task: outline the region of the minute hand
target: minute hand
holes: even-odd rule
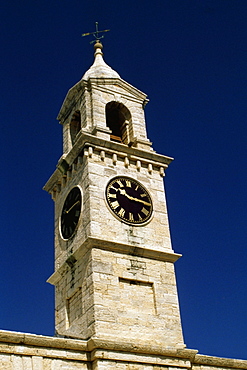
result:
[[[131,196],[126,193],[125,189],[118,188],[120,189],[118,189],[120,193],[120,194],[126,196],[128,199],[136,201],[148,206],[151,206],[151,204],[141,199],[135,198]]]
[[[150,206],[152,205],[148,202],[144,201],[144,200],[132,197],[127,194],[125,195],[131,200],[138,202],[145,204],[144,205]]]
[[[79,203],[79,199],[77,202],[72,205],[69,209],[70,210],[68,210],[64,212],[68,213]]]

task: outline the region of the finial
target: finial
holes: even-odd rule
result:
[[[95,39],[96,40],[94,40],[89,43],[94,43],[94,41],[97,45],[98,48],[99,46],[102,50],[102,45],[100,41],[100,39],[104,38],[104,35],[99,36],[99,33],[104,33],[110,31],[109,29],[100,31],[98,29],[98,22],[95,22],[96,30],[95,32],[86,33],[82,34],[83,38],[84,36],[93,35]]]
[[[94,43],[94,48],[95,50],[99,48],[100,49],[102,50],[103,48],[103,46],[100,40],[94,40],[95,44]]]

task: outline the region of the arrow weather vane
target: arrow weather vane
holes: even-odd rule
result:
[[[96,40],[91,41],[90,43],[96,42],[101,39],[104,38],[104,35],[99,36],[99,33],[104,33],[110,31],[109,29],[100,31],[98,29],[98,22],[95,22],[96,30],[95,32],[87,33],[82,34],[82,37],[90,35],[93,35],[95,39]]]

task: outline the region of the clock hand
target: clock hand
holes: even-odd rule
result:
[[[79,200],[71,206],[69,210],[65,211],[67,214],[74,208],[74,206],[78,204],[79,202]]]
[[[126,193],[125,189],[117,188],[119,189],[115,189],[120,192],[121,195],[124,195],[128,197],[127,193]]]
[[[125,189],[118,188],[118,190],[122,196],[123,195],[126,196],[128,199],[142,203],[145,205],[150,206],[151,204],[141,199],[135,198],[127,194]]]
[[[143,205],[151,206],[151,204],[141,199],[135,198],[127,195],[127,197],[131,200],[138,202],[145,204]]]

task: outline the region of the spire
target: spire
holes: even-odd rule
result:
[[[103,51],[102,53],[103,46],[100,40],[96,40],[94,47],[95,52],[94,55],[95,59],[93,64],[89,69],[84,75],[82,79],[84,80],[88,80],[90,78],[101,78],[99,77],[106,78],[120,78],[119,74],[106,64],[103,58]]]

